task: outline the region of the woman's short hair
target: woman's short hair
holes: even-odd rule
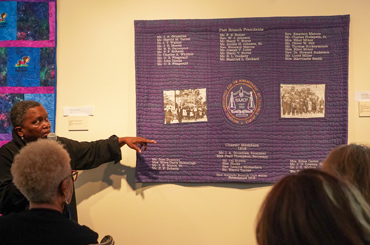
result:
[[[330,152],[326,158],[323,163],[323,170],[326,172],[346,180],[356,186],[360,191],[369,204],[370,202],[370,148],[364,145],[352,144],[348,145],[341,145],[335,148]]]
[[[12,125],[14,128],[23,125],[28,109],[33,108],[39,106],[41,106],[42,105],[38,102],[30,100],[25,100],[17,103],[12,107],[10,113],[10,117]]]
[[[275,184],[262,205],[258,217],[256,231],[256,237],[259,245],[269,245],[280,244],[293,245],[297,244],[304,245],[338,244],[354,245],[369,244],[370,240],[370,207],[361,194],[353,185],[344,182],[331,175],[319,170],[309,169],[311,170],[304,170],[296,174],[286,176]]]
[[[15,157],[11,168],[11,172],[13,176],[13,182],[15,185],[30,202],[37,203],[53,203],[56,199],[59,186],[65,177],[71,174],[70,158],[67,152],[60,143],[51,140],[43,139],[39,139],[39,140],[29,143],[24,147],[20,151]]]

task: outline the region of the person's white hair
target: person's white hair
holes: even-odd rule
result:
[[[53,203],[57,197],[58,188],[62,181],[71,173],[70,160],[69,154],[59,142],[44,139],[40,139],[36,141],[29,143],[24,147],[20,151],[15,157],[11,168],[11,172],[13,176],[13,183],[30,202],[37,203]]]

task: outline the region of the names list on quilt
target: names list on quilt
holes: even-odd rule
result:
[[[219,177],[226,177],[229,179],[249,179],[264,178],[268,177],[267,174],[256,174],[250,173],[258,170],[262,170],[262,166],[256,165],[251,165],[250,162],[251,159],[269,159],[267,152],[258,150],[260,144],[246,143],[225,143],[226,151],[218,151],[216,157],[222,161],[221,166],[221,172],[216,174]]]
[[[157,35],[157,66],[179,66],[188,65],[189,63],[188,61],[189,57],[194,55],[195,53],[189,52],[189,48],[186,44],[192,39],[187,35]]]
[[[321,34],[323,33],[311,32],[300,33],[292,32],[285,32],[285,60],[292,60],[296,61],[303,60],[323,60],[326,56],[330,54],[329,48],[329,44],[317,44],[317,42],[327,39],[326,35]]]
[[[196,165],[196,162],[194,161],[182,161],[181,159],[175,158],[152,158],[152,163],[151,168],[154,170],[162,170],[173,171],[177,171],[181,170],[181,168],[188,166],[192,166]]]
[[[297,173],[302,170],[305,169],[318,168],[320,164],[319,165],[319,160],[315,160],[313,159],[309,160],[301,159],[294,159],[296,160],[291,159],[290,162],[290,173]]]
[[[243,28],[231,29],[233,28],[219,28],[220,36],[220,61],[259,61],[260,57],[253,55],[254,50],[257,46],[261,46],[264,44],[260,41],[255,40],[248,36],[247,37],[247,33],[243,32]]]

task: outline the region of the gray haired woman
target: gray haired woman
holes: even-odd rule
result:
[[[19,154],[15,156],[14,162],[11,167],[11,172],[13,176],[13,181],[15,185],[30,202],[29,210],[19,213],[13,213],[0,218],[0,244],[46,244],[61,245],[70,244],[83,245],[97,243],[98,234],[86,226],[82,226],[66,217],[62,212],[68,212],[68,205],[71,200],[73,192],[73,183],[77,177],[77,172],[71,170],[69,154],[59,142],[43,139],[29,143],[21,149]]]

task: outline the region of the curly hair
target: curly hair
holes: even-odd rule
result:
[[[41,106],[42,105],[38,102],[30,100],[25,100],[17,103],[12,107],[10,113],[10,117],[12,125],[14,128],[23,125],[28,109],[33,108],[39,106]]]
[[[13,176],[13,183],[30,202],[37,203],[52,203],[56,200],[59,186],[65,177],[71,173],[70,156],[60,143],[50,140],[44,139],[40,139],[36,141],[29,143],[24,147],[20,151],[15,157],[11,168],[11,172]]]

